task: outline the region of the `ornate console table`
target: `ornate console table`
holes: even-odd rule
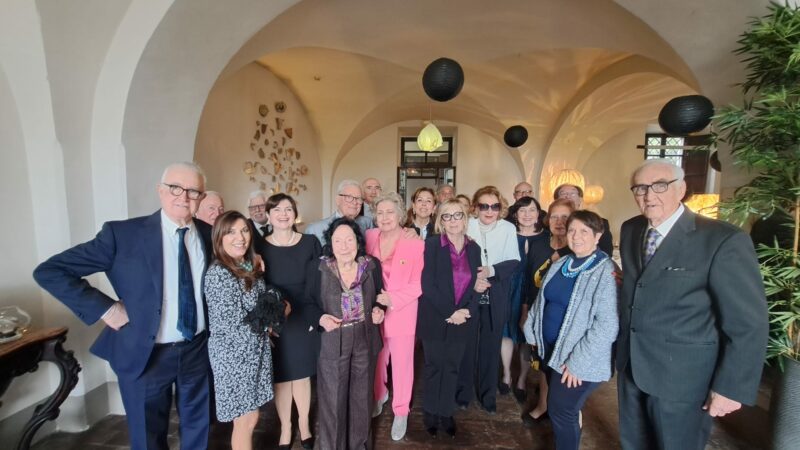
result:
[[[61,380],[57,389],[45,402],[36,406],[33,416],[27,423],[23,430],[17,449],[28,449],[35,433],[47,420],[53,420],[58,417],[60,411],[59,407],[65,400],[78,381],[78,373],[81,369],[72,351],[65,351],[62,346],[68,331],[67,327],[34,330],[26,334],[19,340],[0,345],[0,399],[14,378],[23,374],[36,371],[41,361],[48,361],[54,363],[60,370]]]

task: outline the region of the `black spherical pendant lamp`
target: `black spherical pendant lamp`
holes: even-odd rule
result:
[[[464,83],[464,73],[459,63],[451,59],[442,57],[429,64],[425,70],[423,75],[422,82],[424,90],[429,97],[435,101],[444,102],[448,101],[456,97],[460,92]]]
[[[721,172],[721,167],[722,169],[721,163],[719,159],[718,151],[714,151],[710,156],[709,161],[709,165],[715,170],[719,172]]]
[[[688,95],[674,98],[665,104],[660,113],[658,118],[659,124],[664,131],[668,134],[678,136],[684,136],[701,130],[709,124],[714,113],[714,108],[712,102],[707,98],[701,95]]]
[[[510,127],[505,131],[504,136],[504,141],[507,146],[515,148],[523,145],[526,141],[528,137],[528,133],[525,127],[519,125],[515,125]]]

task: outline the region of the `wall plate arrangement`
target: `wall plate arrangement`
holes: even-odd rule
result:
[[[258,108],[258,117],[255,123],[255,130],[249,146],[253,160],[248,160],[243,163],[243,174],[248,178],[250,182],[258,184],[259,188],[272,194],[281,192],[296,196],[303,192],[307,191],[307,186],[301,179],[309,175],[309,169],[301,160],[301,152],[294,147],[293,140],[293,128],[286,126],[287,120],[282,117],[268,118],[270,111],[266,104],[260,104]],[[281,114],[286,111],[286,104],[282,101],[274,102],[274,112]]]

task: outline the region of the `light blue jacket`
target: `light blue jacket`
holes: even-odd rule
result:
[[[603,251],[597,253],[602,259],[593,267],[580,273],[575,283],[559,334],[548,363],[550,367],[561,373],[561,366],[565,364],[571,373],[581,380],[593,382],[607,381],[612,375],[612,346],[617,337],[619,326],[617,288],[613,273],[615,268],[613,263]],[[568,257],[565,256],[556,261],[548,271],[539,293],[524,325],[524,333],[528,344],[536,345],[540,358],[544,358],[544,340],[542,336],[542,326],[545,288],[554,275],[558,273]]]

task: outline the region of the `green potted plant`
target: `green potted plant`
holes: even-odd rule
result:
[[[738,225],[772,223],[778,228],[766,245],[762,243],[757,248],[768,301],[770,326],[767,362],[780,368],[782,373],[777,383],[771,407],[774,428],[773,437],[775,448],[789,448],[800,442],[800,419],[788,411],[797,411],[800,400],[800,266],[798,258],[798,247],[800,239],[800,11],[798,7],[772,3],[766,16],[752,20],[747,31],[741,37],[736,53],[744,56],[747,74],[746,80],[741,84],[744,100],[742,106],[729,106],[722,109],[715,118],[717,131],[712,134],[712,146],[723,144],[729,147],[734,164],[749,171],[753,179],[736,190],[734,197],[719,204],[721,217]]]

